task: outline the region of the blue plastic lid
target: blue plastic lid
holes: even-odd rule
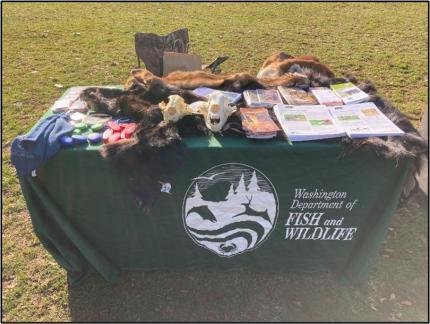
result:
[[[79,135],[75,134],[77,135],[72,135],[73,143],[76,144],[82,144],[87,142],[87,138],[85,136]]]
[[[71,146],[73,145],[73,141],[72,137],[65,135],[63,136],[61,136],[60,139],[59,139],[62,146]]]
[[[100,142],[102,139],[102,135],[98,133],[92,133],[88,135],[87,139],[90,144],[94,144]]]

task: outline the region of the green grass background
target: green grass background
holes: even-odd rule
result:
[[[417,124],[428,102],[428,3],[422,3],[203,3],[68,3],[2,3],[2,55],[3,61],[2,86],[2,283],[3,321],[124,320],[328,320],[386,320],[427,320],[427,213],[416,206],[399,209],[371,279],[360,287],[342,287],[330,276],[322,274],[281,276],[245,272],[228,274],[228,281],[220,273],[212,272],[209,280],[203,280],[209,275],[198,270],[194,272],[127,274],[119,285],[107,285],[95,276],[81,288],[71,289],[67,287],[65,273],[44,250],[32,232],[31,223],[10,158],[10,144],[15,136],[26,133],[64,90],[56,88],[54,83],[65,86],[121,84],[136,64],[133,35],[137,31],[164,34],[182,27],[189,27],[190,52],[198,53],[206,63],[221,55],[229,55],[230,59],[222,65],[223,72],[248,71],[255,74],[265,58],[275,51],[282,50],[292,54],[313,54],[339,74],[354,73],[358,78],[373,80],[381,94],[390,100]],[[170,289],[181,285],[187,276],[196,277],[200,287],[194,294],[186,289]],[[200,303],[207,291],[219,292],[220,299]],[[237,294],[228,294],[226,285],[238,284]]]

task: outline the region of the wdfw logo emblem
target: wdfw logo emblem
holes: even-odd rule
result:
[[[237,163],[224,163],[211,168],[200,175],[194,178],[185,195],[182,210],[182,215],[185,228],[188,234],[196,244],[213,252],[220,256],[229,257],[255,249],[269,236],[275,226],[278,214],[278,199],[275,188],[270,181],[262,172],[248,165]]]

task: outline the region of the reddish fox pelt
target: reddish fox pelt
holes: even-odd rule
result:
[[[279,85],[289,87],[294,86],[303,87],[309,84],[307,76],[289,73],[273,78],[257,78],[245,72],[230,74],[214,74],[203,71],[194,71],[190,72],[182,71],[176,71],[171,73],[165,77],[161,78],[157,77],[147,70],[136,70],[131,73],[124,86],[125,90],[132,88],[137,83],[143,83],[154,82],[154,80],[159,80],[168,85],[177,87],[183,89],[194,89],[200,87],[206,87],[228,91],[241,92],[248,88],[267,88],[279,86]]]
[[[288,73],[293,66],[296,65],[303,69],[311,69],[314,73],[318,73],[325,76],[330,78],[334,77],[334,74],[329,67],[319,62],[319,59],[314,56],[310,55],[306,55],[298,56],[294,57],[290,55],[283,52],[277,52],[270,56],[266,59],[257,75],[257,79],[268,78],[277,78],[282,76],[286,73]]]

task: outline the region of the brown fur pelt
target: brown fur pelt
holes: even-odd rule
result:
[[[277,52],[272,55],[266,59],[257,75],[257,79],[270,78],[275,79],[281,77],[287,73],[289,73],[290,69],[295,65],[299,66],[301,68],[311,69],[314,73],[318,73],[322,75],[326,76],[330,78],[334,77],[334,74],[329,67],[321,63],[320,63],[319,59],[314,56],[310,55],[304,55],[295,57],[290,55],[283,52]]]
[[[151,80],[160,80],[166,84],[180,88],[189,90],[201,87],[207,87],[222,90],[236,92],[241,92],[246,89],[267,88],[279,86],[293,87],[294,86],[299,87],[308,86],[308,79],[304,76],[292,73],[287,73],[281,76],[274,78],[256,78],[248,73],[244,72],[231,74],[214,74],[203,71],[194,71],[190,72],[180,71],[176,71],[171,73],[165,77],[160,78],[145,70],[132,71],[123,88],[128,89],[138,83],[147,82],[151,82]]]
[[[318,58],[312,55],[300,55],[295,57],[291,55],[281,51],[278,51],[271,55],[264,61],[262,66],[261,69],[263,69],[272,64],[277,62],[281,62],[286,60],[289,59],[294,59],[294,58],[298,59],[314,61],[316,62],[320,62]]]

